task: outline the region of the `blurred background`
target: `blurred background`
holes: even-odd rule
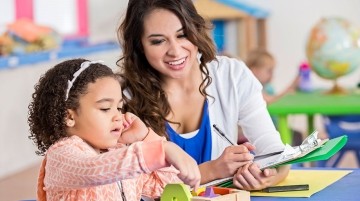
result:
[[[118,45],[116,31],[127,5],[127,0],[108,0],[104,1],[90,0],[0,0],[0,112],[0,146],[3,150],[0,154],[0,200],[10,200],[31,199],[35,198],[37,170],[42,157],[35,155],[35,147],[28,138],[27,109],[33,90],[34,85],[46,70],[62,60],[71,57],[84,57],[88,59],[100,59],[116,70],[116,61],[121,57],[121,49]],[[274,73],[273,84],[275,89],[281,91],[297,74],[301,63],[307,60],[306,53],[306,46],[312,29],[321,19],[334,17],[338,17],[346,20],[356,27],[360,27],[360,0],[295,0],[291,1],[283,0],[254,0],[250,1],[230,0],[194,0],[198,10],[206,18],[212,20],[215,25],[213,37],[218,47],[219,54],[228,54],[244,60],[248,51],[257,47],[264,47],[271,52],[276,59],[277,66]],[[344,87],[353,88],[360,82],[360,71],[358,67],[352,73],[338,78],[338,84]],[[301,115],[295,115],[288,118],[292,128],[305,132],[307,131],[305,118]],[[310,77],[314,88],[331,88],[333,82],[320,77],[313,72]],[[357,167],[352,155],[340,163],[340,167]],[[210,3],[220,4],[231,15],[221,16],[225,13],[218,13],[220,9],[211,9]],[[320,116],[315,123],[317,128],[322,131],[322,124]],[[203,5],[208,5],[206,10]]]

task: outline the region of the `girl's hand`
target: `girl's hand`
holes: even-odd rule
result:
[[[147,135],[149,132],[149,128],[145,125],[143,121],[142,121],[135,115],[131,113],[128,112],[123,115],[123,123],[124,129],[118,141],[120,143],[126,144],[130,144],[138,141],[142,141]]]
[[[218,159],[214,160],[214,168],[213,172],[217,174],[216,179],[230,177],[234,175],[240,167],[241,167],[253,161],[254,156],[249,152],[255,149],[255,147],[251,144],[247,142],[240,145],[236,145],[227,147],[222,154]]]
[[[177,169],[179,170],[179,172],[178,177],[186,184],[194,188],[195,191],[198,187],[199,187],[201,178],[200,171],[197,164],[195,160],[179,147],[175,144],[171,142],[165,140],[164,144],[165,158],[168,163],[172,165]]]

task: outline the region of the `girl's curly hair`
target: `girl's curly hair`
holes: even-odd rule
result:
[[[79,98],[83,95],[87,93],[87,87],[89,83],[94,83],[97,79],[105,77],[112,77],[117,80],[117,77],[109,67],[99,63],[95,63],[86,69],[78,76],[70,90],[68,98],[66,101],[66,93],[68,85],[68,80],[73,80],[73,74],[80,68],[81,64],[88,60],[82,59],[72,59],[59,63],[42,75],[35,87],[35,91],[32,95],[32,100],[28,107],[29,111],[28,116],[28,121],[30,128],[30,134],[29,139],[33,140],[39,150],[35,153],[43,156],[49,147],[60,139],[67,137],[65,120],[68,108],[76,110],[79,106]]]

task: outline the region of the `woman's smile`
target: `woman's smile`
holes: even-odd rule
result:
[[[183,58],[178,60],[168,61],[170,62],[166,62],[164,63],[168,64],[169,68],[173,69],[174,70],[179,70],[183,69],[186,65],[186,61],[187,57],[185,57]]]

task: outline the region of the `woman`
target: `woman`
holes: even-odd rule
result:
[[[144,0],[140,1],[130,0],[125,18],[118,30],[118,35],[123,48],[123,56],[118,63],[122,72],[124,96],[126,101],[126,110],[137,115],[158,134],[165,136],[180,146],[198,162],[202,177],[200,182],[205,183],[218,179],[234,176],[233,182],[238,187],[247,190],[261,189],[279,182],[287,176],[289,166],[283,166],[276,169],[268,169],[261,171],[256,164],[252,163],[253,157],[250,151],[261,154],[282,150],[284,147],[267,111],[262,95],[262,87],[243,62],[225,57],[216,57],[215,52],[215,47],[208,33],[211,28],[197,12],[191,0]],[[237,130],[238,124],[242,127],[249,142],[241,145],[232,145],[237,139]],[[226,138],[222,137],[215,129],[214,125],[225,134]]]

